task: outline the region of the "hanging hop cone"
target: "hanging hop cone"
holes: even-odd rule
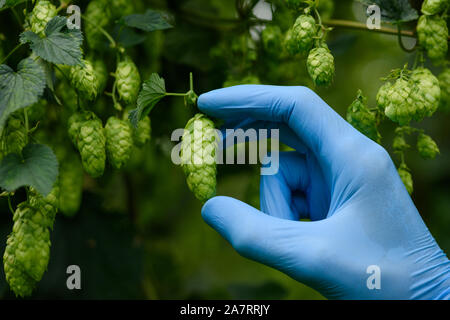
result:
[[[37,2],[31,13],[29,17],[29,22],[31,27],[31,31],[39,35],[43,36],[45,28],[47,24],[51,19],[57,15],[57,8],[49,1],[42,0]]]
[[[96,73],[92,64],[89,60],[83,59],[83,65],[78,65],[70,67],[70,77],[72,86],[78,90],[82,97],[88,100],[95,100],[98,93],[98,82],[96,77]]]
[[[374,113],[369,110],[367,106],[367,98],[363,96],[361,90],[359,90],[356,98],[353,102],[348,109],[347,114],[347,121],[354,127],[362,133],[377,143],[381,143],[381,136],[378,130],[377,125],[377,121]]]
[[[417,148],[421,157],[425,159],[434,159],[440,152],[440,151],[435,141],[429,136],[425,134],[421,133],[418,137],[417,142]]]
[[[317,86],[326,86],[330,85],[333,80],[335,71],[334,58],[333,56],[325,44],[322,44],[321,47],[314,48],[310,52],[307,59],[307,67],[309,75]]]
[[[300,15],[295,22],[291,30],[286,34],[285,43],[286,48],[289,53],[293,55],[300,53],[305,54],[312,48],[314,41],[314,37],[317,31],[317,27],[315,21],[313,17],[309,15]]]
[[[444,60],[447,54],[448,48],[448,30],[446,20],[441,17],[437,16],[429,16],[423,15],[418,19],[417,30],[418,40],[420,45],[427,51],[428,55],[432,60],[438,61]]]
[[[448,0],[425,0],[422,5],[422,6],[421,10],[423,14],[430,15],[434,15],[444,10],[444,8],[449,4]]]
[[[121,99],[127,104],[131,104],[135,102],[137,98],[139,92],[140,86],[141,81],[138,69],[132,60],[128,56],[125,59],[118,63],[116,72],[117,90]]]
[[[133,138],[132,129],[128,121],[119,119],[115,117],[110,117],[107,122],[105,127],[106,143],[106,148],[108,159],[111,164],[114,168],[119,169],[125,165],[128,161],[130,159],[133,145]]]

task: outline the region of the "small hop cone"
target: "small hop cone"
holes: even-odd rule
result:
[[[438,78],[441,91],[440,104],[440,110],[444,111],[445,112],[450,112],[450,68],[445,68],[441,73]]]
[[[149,117],[145,117],[138,123],[138,127],[134,129],[133,135],[133,139],[134,143],[137,147],[142,148],[151,138],[151,121]]]
[[[396,135],[394,138],[393,143],[393,147],[395,151],[403,151],[409,148],[410,147],[407,143],[403,135]]]
[[[361,90],[358,91],[357,99],[352,103],[348,109],[347,114],[347,121],[354,127],[362,133],[377,143],[381,143],[381,136],[378,131],[376,118],[374,113],[373,113],[368,109],[366,104],[367,99],[362,94]]]
[[[31,13],[29,17],[29,22],[31,26],[31,31],[39,35],[43,36],[45,28],[47,24],[51,19],[57,15],[57,8],[49,1],[42,0],[37,2]]]
[[[412,96],[412,89],[410,85],[405,79],[399,79],[389,88],[388,93],[389,100],[385,110],[385,115],[391,120],[401,125],[405,125],[409,123],[412,119],[415,113],[416,103]]]
[[[423,14],[428,15],[434,15],[444,10],[444,9],[448,4],[448,0],[425,0],[422,5],[422,6],[421,10]]]
[[[17,154],[21,154],[22,150],[25,146],[27,141],[27,137],[24,125],[20,122],[22,121],[12,116],[8,121],[6,128],[5,138],[4,145],[4,154],[7,155],[13,153]]]
[[[448,37],[448,30],[446,22],[442,17],[436,16],[430,16],[422,15],[419,19],[417,26],[418,41],[427,52],[430,59],[434,60],[438,62],[444,60],[447,54],[448,49],[448,45],[447,41]]]
[[[265,52],[267,52],[270,56],[275,57],[279,55],[281,51],[282,45],[281,41],[282,35],[281,29],[277,26],[267,26],[262,32],[262,42]]]
[[[293,55],[300,53],[303,54],[307,53],[312,48],[317,30],[315,20],[312,16],[308,15],[300,15],[295,22],[291,30],[287,33],[285,41],[286,47],[289,53]]]
[[[118,63],[116,72],[117,90],[119,94],[121,100],[127,104],[131,104],[135,102],[137,98],[139,92],[141,80],[138,69],[132,60],[128,56],[125,59]]]
[[[388,92],[392,85],[390,82],[385,82],[379,89],[376,98],[378,108],[383,111],[384,111],[389,101],[389,97]]]
[[[78,65],[70,67],[70,77],[72,86],[76,88],[84,98],[91,101],[95,99],[98,93],[98,82],[96,77],[96,73],[92,64],[89,60],[83,60],[83,65]]]
[[[326,86],[330,85],[333,80],[335,71],[334,58],[330,52],[328,48],[323,47],[319,47],[311,50],[308,56],[307,61],[307,67],[309,75],[317,86]]]
[[[50,233],[48,227],[48,218],[39,206],[33,206],[28,203],[22,203],[17,209],[13,217],[14,225],[11,233],[8,238],[3,260],[6,279],[15,294],[22,297],[30,295],[36,284],[42,277],[47,268],[50,254]]]
[[[81,156],[83,166],[86,172],[93,178],[97,178],[103,175],[105,166],[106,156],[105,148],[106,140],[101,120],[95,117],[94,119],[88,120],[82,123],[79,130],[78,141],[77,145]]]
[[[94,22],[96,23],[90,23],[88,22],[84,23],[85,33],[87,42],[90,48],[95,49],[100,49],[105,42],[105,38],[101,31],[98,27],[104,27],[108,25],[111,19],[111,15],[109,1],[101,0],[91,0],[88,5],[85,13],[86,21]]]
[[[413,71],[411,75],[410,80],[413,85],[413,91],[412,96],[416,103],[415,111],[413,115],[413,119],[417,121],[421,121],[424,117],[428,116],[428,117],[432,116],[439,106],[441,92],[439,84],[439,80],[433,75],[429,69],[423,68],[418,68]]]
[[[406,188],[409,194],[412,194],[413,190],[413,181],[412,176],[409,169],[405,164],[401,164],[399,168],[398,169],[398,173]]]
[[[119,169],[123,167],[128,161],[130,159],[133,145],[133,139],[132,128],[126,120],[121,120],[115,117],[110,117],[107,122],[105,127],[106,141],[106,148],[109,161],[114,168]]]
[[[216,194],[216,166],[215,151],[217,147],[217,140],[213,122],[204,115],[199,113],[189,120],[186,126],[184,134],[182,138],[181,153],[181,164],[186,176],[188,187],[200,201],[205,202]]]
[[[75,154],[71,154],[70,157],[66,157],[60,166],[59,175],[59,184],[60,188],[59,199],[59,204],[60,210],[65,216],[72,217],[78,212],[81,204],[83,187],[83,168],[81,162]]]
[[[54,186],[49,194],[45,196],[41,195],[38,191],[31,187],[30,188],[29,197],[28,201],[31,206],[38,208],[42,214],[44,218],[41,223],[41,225],[51,229],[53,229],[54,220],[57,213],[59,209],[59,195],[60,191],[58,182]]]
[[[417,144],[417,148],[422,158],[427,159],[434,159],[440,152],[440,151],[435,141],[429,136],[425,134],[421,133],[418,137]]]

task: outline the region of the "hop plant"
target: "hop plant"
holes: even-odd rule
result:
[[[383,111],[384,111],[389,102],[390,99],[388,93],[392,85],[390,82],[385,82],[379,89],[376,98],[378,108]]]
[[[138,147],[142,147],[150,140],[151,136],[151,121],[149,117],[144,117],[138,124],[137,128],[135,128],[133,134],[133,138],[134,144]]]
[[[389,119],[402,125],[408,124],[412,119],[412,118],[415,113],[416,104],[411,95],[412,89],[408,81],[400,77],[389,89],[387,95],[389,99],[385,109],[385,114]]]
[[[44,216],[46,220],[42,220],[42,225],[48,228],[53,229],[54,220],[59,208],[59,195],[60,191],[59,186],[59,181],[54,186],[49,194],[43,197],[38,191],[31,187],[30,188],[28,201],[30,205],[39,209]]]
[[[104,41],[104,37],[100,28],[103,28],[108,25],[111,19],[111,14],[109,2],[104,0],[91,0],[86,9],[85,16],[87,21],[84,25],[87,42],[92,49],[100,49]]]
[[[90,112],[77,112],[73,114],[72,115],[68,121],[68,135],[70,139],[75,147],[78,147],[78,142],[80,130],[83,123],[88,120],[92,118],[96,118],[94,114]]]
[[[412,176],[409,169],[406,165],[407,164],[402,163],[398,169],[398,173],[406,188],[409,194],[412,194],[413,190],[413,181]]]
[[[438,78],[440,86],[441,91],[440,102],[440,108],[442,111],[449,112],[450,110],[450,68],[446,67],[441,73]]]
[[[438,61],[445,59],[448,49],[448,45],[447,41],[448,37],[448,30],[446,22],[444,18],[437,16],[432,16],[422,15],[419,19],[417,26],[417,33],[419,42],[427,52],[430,59]]]
[[[118,63],[116,72],[117,90],[121,99],[127,104],[133,104],[137,98],[139,92],[140,86],[141,81],[138,69],[134,63],[129,57],[124,57],[126,58]]]
[[[325,44],[320,45],[322,46],[312,49],[310,52],[307,59],[307,67],[309,75],[317,86],[326,86],[330,85],[334,77],[335,69],[334,62],[334,58]]]
[[[22,150],[25,146],[27,142],[27,134],[24,126],[21,120],[13,116],[8,120],[4,135],[4,141],[3,152],[5,156],[11,153],[21,154]]]
[[[51,19],[57,15],[57,8],[49,1],[42,0],[37,2],[31,13],[29,17],[29,22],[31,27],[31,31],[39,35],[44,35],[44,31],[47,24]]]
[[[420,155],[425,159],[434,159],[440,152],[438,147],[435,141],[429,136],[425,134],[421,133],[418,137],[417,142],[417,148],[419,152]]]
[[[114,168],[119,169],[125,165],[128,161],[130,159],[133,145],[133,138],[132,129],[128,121],[119,119],[115,117],[110,117],[107,122],[105,127],[106,143],[106,149],[109,161]]]
[[[81,205],[83,185],[83,168],[80,161],[76,155],[70,154],[70,157],[65,157],[64,161],[61,161],[59,173],[59,184],[60,188],[59,199],[59,206],[60,210],[65,216],[72,217],[77,213]]]
[[[287,33],[285,41],[288,52],[292,54],[302,53],[303,54],[307,53],[312,47],[314,42],[314,37],[317,31],[315,20],[312,16],[308,15],[300,15],[295,22],[291,30]]]
[[[262,38],[262,42],[264,49],[269,55],[273,57],[277,57],[280,53],[282,48],[281,37],[282,39],[282,34],[281,30],[278,26],[274,25],[270,25],[265,28],[262,32],[261,36]]]
[[[98,91],[98,81],[96,77],[96,73],[92,64],[89,60],[83,60],[83,65],[77,65],[70,68],[70,77],[72,86],[76,88],[87,100],[93,100],[96,98]]]
[[[448,4],[448,0],[425,0],[422,5],[421,12],[427,15],[434,15],[444,10],[444,9]]]
[[[101,120],[93,114],[92,114],[90,119],[81,123],[79,130],[77,141],[77,146],[81,156],[83,166],[86,172],[94,178],[97,178],[103,175],[105,166],[106,156],[105,148],[106,140]]]
[[[349,107],[347,113],[347,121],[354,127],[362,133],[379,144],[381,141],[381,136],[378,130],[377,125],[377,120],[375,114],[370,111],[367,107],[367,98],[363,96],[361,90],[359,90],[357,96],[357,97]]]
[[[182,138],[181,153],[181,164],[186,176],[188,187],[200,201],[204,202],[214,196],[216,191],[216,167],[215,152],[217,145],[216,137],[213,122],[203,114],[198,113],[188,121]]]
[[[418,121],[422,120],[426,116],[431,117],[439,107],[440,95],[440,91],[439,80],[433,75],[429,69],[423,68],[422,67],[414,70],[411,75],[410,80],[413,86],[413,90],[412,95],[413,99],[416,103],[415,108],[415,112],[413,115],[414,120]]]

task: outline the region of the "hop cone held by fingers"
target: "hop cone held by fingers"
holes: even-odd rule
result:
[[[376,97],[377,105],[379,109],[384,111],[389,102],[389,97],[388,92],[392,85],[390,82],[387,82],[383,84],[379,89]]]
[[[37,2],[31,13],[29,17],[29,21],[31,26],[31,31],[39,35],[44,35],[44,31],[47,24],[51,19],[57,15],[57,8],[49,1],[42,0]]]
[[[375,114],[370,111],[367,107],[367,99],[362,94],[361,90],[359,90],[357,97],[353,102],[348,109],[347,114],[347,121],[354,127],[362,133],[379,144],[381,141],[381,136],[377,128],[377,123],[376,119]]]
[[[398,169],[398,173],[406,188],[409,194],[412,194],[413,190],[413,183],[412,176],[408,167],[407,167],[403,162]]]
[[[444,60],[447,54],[448,48],[448,30],[447,25],[445,19],[438,16],[432,16],[422,15],[419,19],[417,26],[417,33],[419,42],[427,52],[430,59],[438,61]]]
[[[441,91],[440,104],[440,110],[444,111],[445,112],[449,112],[450,110],[450,68],[446,67],[441,73],[438,78]]]
[[[96,117],[96,118],[82,122],[79,131],[77,146],[81,156],[83,167],[88,174],[94,178],[98,178],[103,174],[105,166],[106,156],[105,148],[106,140],[101,120]]]
[[[334,77],[335,69],[334,62],[334,58],[327,47],[319,47],[311,50],[308,56],[307,61],[307,66],[308,72],[314,82],[318,86],[326,86],[330,85]]]
[[[408,124],[412,119],[414,113],[415,115],[416,101],[412,97],[412,89],[407,80],[402,79],[398,79],[390,88],[387,94],[389,98],[388,103],[385,109],[385,114],[389,119],[402,125]]]
[[[116,74],[117,86],[117,90],[121,99],[127,104],[131,104],[136,101],[139,92],[140,86],[141,81],[138,69],[132,60],[128,56],[125,59],[118,63]]]
[[[419,152],[420,155],[425,159],[434,159],[440,152],[440,151],[435,141],[429,136],[425,134],[421,133],[418,137],[417,144],[417,148]]]
[[[109,161],[114,168],[119,169],[125,165],[131,157],[131,153],[133,145],[133,138],[132,129],[129,123],[125,120],[121,120],[115,117],[110,117],[107,122],[105,127],[106,141],[106,149]]]
[[[430,15],[434,15],[444,10],[444,8],[449,4],[448,0],[425,0],[422,5],[422,6],[421,10],[423,14]]]
[[[213,122],[203,114],[198,113],[188,121],[182,138],[181,153],[181,164],[185,173],[189,189],[193,192],[196,198],[203,202],[205,202],[216,194],[216,152],[217,144],[216,135]]]
[[[77,213],[81,205],[83,185],[83,168],[81,162],[76,155],[72,154],[70,157],[66,157],[60,165],[59,176],[60,193],[59,194],[59,206],[60,210],[65,216],[72,217]]]
[[[83,98],[85,98],[88,100],[94,100],[98,93],[98,82],[96,77],[96,73],[92,64],[89,60],[83,60],[83,65],[78,65],[70,67],[70,74],[71,84],[79,91]]]

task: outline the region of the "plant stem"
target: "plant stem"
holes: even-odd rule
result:
[[[103,28],[101,26],[97,25],[93,22],[92,22],[83,15],[80,16],[84,19],[82,20],[84,20],[90,24],[94,25],[108,40],[110,43],[112,48],[116,48],[118,47],[117,44],[110,34]]]
[[[16,51],[24,44],[21,43],[17,45],[13,50],[9,52],[7,56],[0,62],[0,64],[2,64]]]
[[[8,205],[9,209],[14,216],[14,211],[12,206],[11,199],[10,195],[8,193]]]
[[[167,93],[164,95],[169,96],[174,96],[183,97],[187,95],[184,93]]]
[[[193,74],[194,73],[190,72],[190,90],[193,91],[194,91],[193,87],[194,89],[193,82]]]

